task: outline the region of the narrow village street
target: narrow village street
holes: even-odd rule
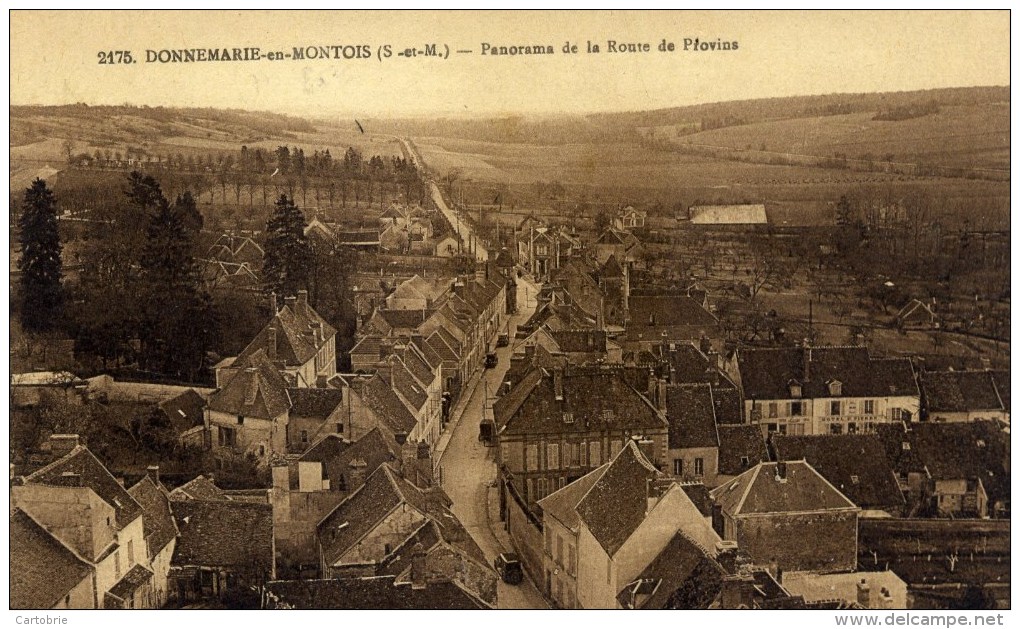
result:
[[[518,282],[518,314],[510,317],[510,346],[496,349],[500,361],[496,368],[483,370],[467,400],[458,405],[452,434],[441,455],[440,467],[443,487],[453,501],[453,511],[485,553],[490,565],[499,553],[513,550],[499,518],[497,490],[494,485],[497,475],[494,448],[485,446],[479,439],[479,422],[482,417],[487,389],[490,399],[508,369],[513,347],[519,341],[513,337],[517,326],[529,318],[535,309],[537,288],[523,279]],[[498,581],[498,607],[508,609],[523,609],[546,608],[547,604],[525,572],[525,581],[515,586]]]

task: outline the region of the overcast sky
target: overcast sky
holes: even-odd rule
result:
[[[11,14],[11,104],[58,104],[69,103],[228,107],[308,114],[354,113],[364,116],[415,114],[486,114],[641,110],[716,101],[839,92],[865,92],[1009,84],[1009,13],[858,12],[696,13],[421,13],[215,12],[48,12],[16,11]],[[146,64],[146,50],[258,46],[265,53],[322,45],[367,45],[371,59]],[[483,43],[499,46],[541,44],[555,47],[553,56],[479,56]],[[397,50],[431,43],[450,46],[450,59],[395,57]],[[738,43],[736,51],[682,51],[685,38]],[[131,65],[99,65],[99,51],[131,50],[138,63]],[[650,43],[651,53],[608,53],[606,41]],[[375,56],[380,46],[391,45],[395,56],[381,61]],[[656,47],[664,38],[676,44],[676,52],[659,52]],[[587,40],[602,46],[601,54],[585,54]],[[561,53],[566,41],[578,44],[578,54]],[[458,49],[473,50],[473,54],[456,55]]]

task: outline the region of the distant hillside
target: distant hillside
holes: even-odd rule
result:
[[[154,143],[170,137],[185,137],[234,142],[252,142],[277,137],[289,137],[295,133],[315,131],[307,120],[274,113],[204,108],[179,108],[116,106],[90,106],[83,104],[61,106],[14,106],[10,108],[10,146],[23,146],[53,138],[63,138],[99,146],[123,143]]]

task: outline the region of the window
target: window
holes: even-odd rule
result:
[[[558,535],[556,537],[556,561],[560,566],[564,566],[564,562],[563,555],[564,557],[563,546],[563,540],[562,536]]]
[[[548,253],[548,246],[544,244],[540,244],[536,246],[536,255],[547,255]]]
[[[583,441],[578,444],[578,449],[580,457],[580,464],[583,468],[588,465],[588,444]]]
[[[830,401],[830,416],[839,416],[841,413],[841,405],[839,400]]]
[[[842,383],[837,380],[831,380],[828,384],[830,395],[835,396],[840,396],[841,394]]]
[[[535,495],[533,479],[528,478],[530,479],[526,479],[526,494],[525,499],[529,501],[536,501]]]
[[[773,433],[778,432],[778,424],[776,423],[768,423],[766,426],[768,434],[769,433]]]
[[[245,417],[242,415],[238,415],[237,418],[237,424],[239,425],[243,425]]]
[[[778,417],[778,404],[775,402],[769,402],[768,407],[768,418],[774,418]]]
[[[259,456],[261,457],[265,456],[266,450],[265,445],[260,445],[259,448]]]
[[[128,540],[127,545],[128,565],[134,565],[135,562],[134,559],[133,540]]]
[[[610,422],[614,421],[614,413],[613,409],[604,409],[602,412],[602,417],[603,421]]]
[[[790,409],[790,414],[795,417],[799,417],[804,415],[803,402],[799,401],[791,402]]]
[[[549,443],[546,450],[547,458],[547,462],[546,469],[556,470],[560,468],[560,452],[559,443]]]
[[[695,458],[694,463],[694,474],[699,477],[704,476],[704,462],[703,458]]]
[[[789,384],[790,396],[797,398],[802,397],[802,386],[798,383],[792,382]]]
[[[830,423],[830,433],[834,435],[839,435],[843,433],[843,429],[842,424],[838,423]]]
[[[222,427],[218,427],[218,445],[226,447],[232,447],[236,445],[236,432],[234,429]]]
[[[545,550],[548,555],[552,556],[552,531],[550,526],[545,529]]]
[[[387,543],[385,544],[384,545],[384,555],[387,556],[391,554],[392,550],[391,544]]]
[[[851,482],[855,485],[859,484],[859,477],[856,475],[851,475],[850,478]]]
[[[547,480],[544,478],[539,478],[537,481],[537,491],[536,500],[539,500],[547,495]]]
[[[341,434],[343,434],[344,430],[344,425],[341,421],[341,423],[336,423],[336,433]]]
[[[905,441],[903,442],[902,443],[902,450],[905,451],[909,451],[911,450],[911,446],[910,442],[906,441]]]
[[[674,459],[673,464],[673,474],[676,476],[683,476],[683,459]]]
[[[574,544],[568,544],[568,561],[567,570],[570,575],[576,575],[576,550]]]
[[[874,415],[875,411],[875,400],[864,400],[863,405],[863,413],[867,415]]]
[[[749,467],[749,457],[747,456],[741,456],[740,458],[740,462],[741,468],[745,469]]]
[[[572,413],[570,412],[564,412],[563,415],[563,422],[566,424],[573,424],[574,422],[574,418]]]
[[[858,427],[856,422],[849,422],[847,426],[847,433],[850,434],[856,434],[858,431]]]
[[[594,441],[590,443],[590,461],[589,463],[590,467],[597,467],[601,465],[601,443],[598,441]]]
[[[300,435],[301,443],[306,444],[307,444],[308,440],[308,433],[306,430],[302,430],[301,432],[300,430]]]
[[[531,470],[535,470],[539,469],[538,458],[538,446],[535,444],[531,444],[526,447],[526,458],[527,456],[526,465],[527,463],[526,469]]]
[[[115,578],[119,580],[121,576],[121,568],[119,550],[114,552],[114,564]]]
[[[613,439],[611,442],[610,453],[610,457],[615,457],[620,451],[622,447],[622,441]]]

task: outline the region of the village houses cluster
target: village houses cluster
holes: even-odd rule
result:
[[[51,435],[45,459],[13,476],[11,502],[12,608],[152,608],[212,600],[266,608],[496,608],[499,572],[453,512],[437,454],[454,427],[482,433],[498,468],[497,521],[526,573],[547,602],[555,607],[632,609],[747,608],[877,609],[958,605],[977,579],[994,599],[1009,601],[1009,373],[982,368],[940,369],[884,354],[881,347],[798,344],[752,348],[727,345],[710,292],[696,280],[661,276],[652,268],[639,235],[647,216],[629,207],[593,239],[530,215],[514,226],[489,260],[477,263],[473,273],[423,271],[404,277],[360,315],[348,373],[337,373],[337,331],[310,305],[307,292],[271,297],[271,317],[243,351],[216,364],[214,389],[177,391],[160,402],[180,437],[225,462],[248,456],[270,472],[271,487],[241,490],[222,489],[212,471],[173,488],[163,483],[158,466],[132,485],[115,476],[75,435]],[[453,256],[465,247],[460,233],[438,237],[426,211],[393,206],[382,214],[379,227],[351,233],[314,220],[308,229],[344,245],[375,248],[396,232],[393,249],[420,256]],[[767,221],[764,206],[698,206],[683,218],[695,230],[738,230]],[[497,338],[504,334],[511,344],[499,384],[487,391],[491,418],[457,415],[482,378]],[[239,259],[255,242],[226,240],[212,266],[244,285],[257,270]],[[26,379],[13,387],[24,404],[45,382]],[[518,284],[525,281],[537,289],[535,309],[518,302]],[[95,385],[70,378],[59,386],[78,390]]]

